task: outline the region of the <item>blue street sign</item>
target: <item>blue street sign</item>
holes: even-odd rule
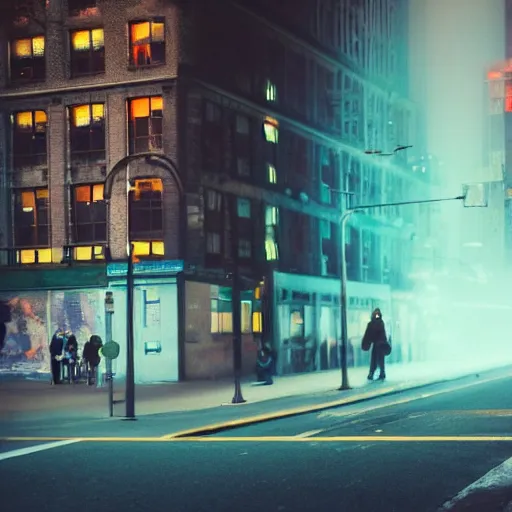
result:
[[[161,274],[176,273],[182,272],[184,268],[184,262],[181,260],[163,260],[161,261],[143,261],[134,264],[133,270],[135,275]],[[122,277],[127,275],[128,264],[125,262],[115,262],[107,264],[107,277]]]

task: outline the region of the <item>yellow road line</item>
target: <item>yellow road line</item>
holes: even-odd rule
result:
[[[98,442],[131,443],[138,442],[161,443],[177,443],[181,442],[194,443],[218,443],[247,442],[251,443],[272,442],[298,443],[341,442],[345,443],[386,442],[398,442],[402,443],[409,442],[512,442],[512,436],[332,436],[303,438],[297,437],[275,436],[249,437],[190,437],[172,438],[150,437],[37,437],[10,437],[0,438],[4,442],[34,442],[67,441],[74,440],[82,442]]]
[[[377,392],[373,391],[342,399],[311,406],[306,406],[279,411],[274,413],[264,414],[223,422],[211,424],[196,428],[175,432],[162,436],[163,439],[171,439],[198,435],[198,433],[214,432],[218,430],[247,426],[257,423],[267,422],[276,419],[282,419],[303,414],[312,413],[350,404],[372,398],[376,398],[387,395],[394,392],[411,390],[417,386],[411,386],[403,385],[401,386],[384,388]],[[506,378],[505,376],[500,376],[481,380],[443,390],[435,391],[407,398],[401,398],[387,404],[380,405],[379,408],[392,406],[402,404],[424,398],[428,398],[437,395],[456,391],[477,385],[479,385]],[[376,407],[369,407],[364,409],[361,413],[366,412]]]

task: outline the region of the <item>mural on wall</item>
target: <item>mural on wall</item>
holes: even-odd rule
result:
[[[102,338],[104,331],[102,294],[96,290],[82,290],[80,291],[37,291],[20,294],[2,294],[0,298],[6,301],[11,310],[11,322],[7,323],[5,344],[0,354],[0,372],[4,374],[14,374],[29,375],[33,373],[50,373],[49,343],[55,331],[67,331],[76,335],[80,355],[86,342],[92,334],[99,334]]]

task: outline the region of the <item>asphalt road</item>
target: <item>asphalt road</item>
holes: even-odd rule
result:
[[[25,510],[80,511],[146,510],[179,512],[258,511],[435,512],[440,505],[487,472],[512,456],[512,442],[498,439],[512,434],[512,399],[510,378],[450,391],[445,387],[435,387],[321,412],[241,428],[202,438],[168,441],[149,437],[145,440],[66,441],[72,444],[54,446],[35,453],[29,453],[34,446],[48,448],[48,443],[0,443],[0,511],[5,512]],[[465,439],[420,440],[411,436],[469,436]],[[477,512],[493,512],[500,509],[483,504]],[[479,436],[495,436],[493,441],[477,441]]]

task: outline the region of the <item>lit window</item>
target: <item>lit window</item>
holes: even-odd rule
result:
[[[130,64],[137,67],[148,66],[157,64],[161,64],[165,62],[165,29],[163,21],[142,21],[140,22],[134,22],[130,24]]]
[[[265,247],[266,259],[269,261],[277,260],[279,256],[278,251],[278,245],[276,239],[276,231],[279,220],[279,212],[277,207],[273,206],[267,206],[265,210]]]
[[[264,123],[264,132],[266,141],[270,143],[276,144],[278,143],[279,133],[278,126],[279,126],[277,121],[271,118],[267,118]]]
[[[266,207],[265,216],[265,225],[268,226],[274,226],[278,224],[278,220],[279,216],[278,212],[278,208],[274,206],[268,206]]]
[[[241,333],[248,333],[252,332],[252,320],[251,316],[252,312],[252,301],[241,301]]]
[[[232,316],[232,304],[231,300],[222,300],[218,298],[211,298],[211,333],[233,333]]]
[[[21,190],[15,191],[14,196],[14,211],[15,229],[14,233],[15,243],[17,247],[35,247],[48,246],[49,242],[49,217],[48,213],[49,203],[49,194],[47,188],[35,188],[37,189]]]
[[[73,259],[76,261],[105,260],[104,250],[104,246],[80,246],[74,248],[74,252]]]
[[[237,201],[237,211],[238,217],[245,218],[250,218],[251,216],[251,203],[249,199],[242,198],[238,198]]]
[[[18,251],[17,256],[18,262],[22,264],[47,264],[52,263],[52,248],[47,248],[45,249],[25,249]]]
[[[13,126],[13,163],[15,168],[29,167],[47,164],[47,114],[43,111],[28,111],[26,112],[18,112],[12,116]]]
[[[106,229],[107,224],[106,207],[103,195],[104,191],[104,184],[95,184],[79,185],[74,187],[73,192],[74,201],[72,211],[72,217],[74,229],[74,242],[79,243],[103,242],[107,239]]]
[[[101,161],[105,160],[105,113],[103,104],[93,104],[91,105],[82,105],[70,107],[70,152],[73,163],[83,160],[90,161]]]
[[[254,311],[252,315],[252,329],[254,333],[261,333],[263,330],[263,316],[261,312],[257,311]]]
[[[270,80],[266,80],[266,100],[269,102],[276,102],[277,100],[277,88],[275,84],[273,84]]]
[[[103,29],[97,28],[99,29],[71,31],[71,71],[73,76],[78,76],[105,72],[104,33]]]
[[[267,237],[265,241],[265,249],[266,257],[267,261],[272,261],[277,260],[279,259],[278,248],[277,244],[273,238]]]
[[[161,150],[163,146],[162,138],[163,130],[162,120],[163,116],[163,98],[160,96],[154,96],[129,100],[130,130],[130,150],[131,154],[144,152]]]
[[[11,77],[11,81],[32,80],[43,80],[45,77],[45,40],[44,36],[39,36],[31,38],[14,40],[11,45],[10,67]]]
[[[267,172],[268,182],[272,184],[276,184],[277,182],[277,172],[275,166],[269,163],[267,163]]]
[[[163,183],[161,179],[155,178],[151,179],[140,179],[135,181],[135,186],[130,192],[130,240],[146,240],[150,241],[163,239]],[[150,254],[155,255],[154,251]]]
[[[156,256],[161,257],[165,255],[164,245],[164,241],[131,241],[134,247],[133,255],[139,257],[145,257]]]

